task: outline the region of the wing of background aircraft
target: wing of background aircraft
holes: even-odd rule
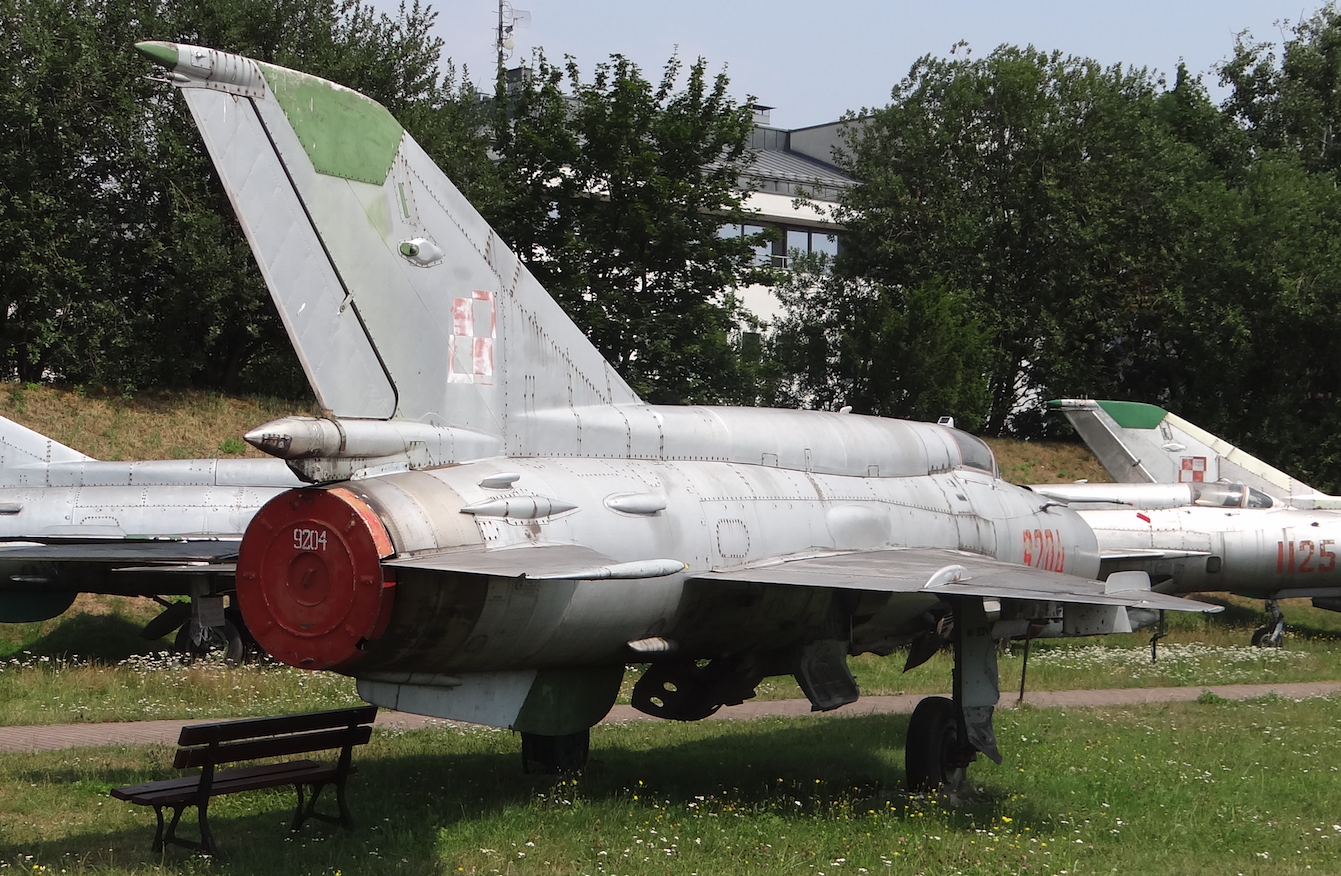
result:
[[[999,480],[991,450],[979,439],[945,426],[828,412],[647,405],[638,398],[467,201],[385,109],[360,94],[305,74],[196,46],[145,42],[139,50],[167,68],[194,117],[327,417],[276,420],[247,434],[253,444],[285,460],[312,486],[284,493],[264,506],[247,527],[237,562],[238,597],[250,628],[269,653],[294,666],[347,673],[370,703],[520,731],[524,757],[554,769],[581,766],[590,729],[612,705],[629,661],[650,664],[634,688],[634,704],[652,714],[689,721],[750,697],[762,677],[792,673],[817,709],[833,709],[859,696],[845,657],[928,641],[951,644],[956,654],[953,699],[928,699],[910,726],[909,781],[918,788],[953,781],[978,751],[1000,760],[990,720],[998,695],[994,640],[1006,636],[1065,635],[1130,628],[1142,608],[1217,609],[1151,593],[1144,574],[1100,582],[1094,533],[1071,511]]]

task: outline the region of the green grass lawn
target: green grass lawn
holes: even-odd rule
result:
[[[903,792],[902,742],[907,716],[823,717],[687,724],[637,723],[595,728],[592,761],[583,775],[571,779],[521,774],[518,739],[508,732],[443,728],[399,733],[380,731],[360,755],[350,794],[357,827],[350,835],[319,823],[288,833],[290,794],[278,791],[229,796],[210,808],[222,858],[204,862],[177,848],[157,856],[148,851],[154,815],[106,796],[114,785],[170,775],[168,747],[113,747],[0,757],[0,861],[22,873],[491,874],[648,874],[1093,873],[1271,874],[1337,871],[1341,866],[1341,783],[1335,727],[1341,720],[1341,698],[1290,701],[1271,698],[1243,703],[1207,702],[1111,709],[1021,710],[999,714],[996,724],[1006,762],[971,767],[972,792],[963,801],[910,797]]]
[[[337,707],[358,703],[352,679],[328,673],[315,673],[270,663],[233,668],[205,660],[185,665],[162,654],[128,654],[136,648],[162,647],[138,638],[138,626],[121,610],[99,614],[76,613],[42,625],[11,625],[10,649],[17,655],[0,662],[0,726],[77,722],[238,717]],[[1261,605],[1235,599],[1220,618],[1180,617],[1160,645],[1158,662],[1151,663],[1147,633],[1074,640],[1042,640],[1032,644],[1026,683],[1030,690],[1048,690],[1341,680],[1341,648],[1336,647],[1338,614],[1300,606],[1286,607],[1294,622],[1283,649],[1258,649],[1246,645]],[[910,673],[903,673],[905,654],[886,656],[862,655],[848,661],[864,695],[949,692],[953,660],[944,652]],[[999,682],[1006,698],[1018,690],[1023,663],[1023,645],[1016,642],[999,660]],[[758,688],[759,699],[800,698],[802,694],[792,678],[767,678]],[[634,667],[627,676],[621,701],[625,703],[640,670]]]

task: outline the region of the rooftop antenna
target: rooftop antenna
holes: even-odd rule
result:
[[[498,7],[498,23],[495,43],[497,55],[497,68],[500,74],[504,71],[506,61],[512,57],[512,51],[515,46],[514,31],[519,27],[529,26],[531,19],[530,11],[516,9],[506,0],[499,0]]]

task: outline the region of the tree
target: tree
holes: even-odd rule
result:
[[[892,93],[891,103],[853,124],[845,167],[860,182],[845,195],[838,218],[849,230],[838,266],[840,273],[867,279],[907,297],[912,290],[953,290],[989,330],[987,373],[990,399],[984,428],[995,434],[1012,428],[1026,434],[1037,427],[1036,406],[1047,396],[1099,385],[1128,355],[1117,340],[1141,333],[1135,317],[1164,294],[1166,244],[1177,229],[1169,195],[1179,184],[1180,147],[1157,118],[1156,83],[1146,71],[1101,67],[1092,61],[1004,45],[982,60],[921,58]]]
[[[493,185],[478,100],[469,84],[437,66],[442,43],[428,34],[436,15],[416,3],[392,18],[357,0],[284,0],[273,2],[202,0],[166,6],[141,0],[18,0],[6,7],[0,25],[5,52],[0,64],[10,86],[0,97],[0,297],[0,358],[9,374],[27,380],[54,379],[127,388],[186,384],[228,390],[248,389],[293,394],[308,391],[277,315],[190,117],[174,89],[144,80],[149,65],[131,49],[138,39],[164,39],[215,46],[321,75],[362,90],[392,109],[450,173],[486,194]]]
[[[876,282],[834,274],[826,255],[796,255],[791,273],[775,289],[786,314],[777,321],[771,340],[773,359],[787,365],[787,376],[775,399],[781,405],[833,410],[849,405],[859,413],[929,421],[952,414],[962,428],[979,429],[987,414],[986,331],[958,292],[933,284],[893,288]]]
[[[511,90],[500,78],[495,103],[494,135],[504,196],[487,214],[502,236],[635,390],[652,402],[751,401],[756,391],[755,373],[739,342],[742,313],[731,290],[766,276],[754,263],[753,240],[719,235],[722,225],[748,221],[737,184],[748,167],[751,110],[729,98],[725,73],[710,78],[702,58],[685,69],[672,57],[657,84],[648,81],[637,66],[620,55],[597,67],[591,82],[584,81],[573,58],[560,68],[541,56],[533,74]]]
[[[1341,168],[1341,145],[1335,141],[1341,132],[1341,12],[1331,2],[1289,29],[1280,51],[1279,64],[1274,44],[1253,41],[1247,31],[1237,38],[1233,57],[1221,67],[1221,82],[1231,89],[1223,109],[1248,131],[1255,147],[1293,152],[1309,171],[1335,171]]]

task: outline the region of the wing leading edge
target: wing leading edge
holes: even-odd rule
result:
[[[696,578],[707,581],[778,584],[898,593],[922,592],[946,596],[976,596],[995,599],[1032,600],[1164,610],[1219,612],[1221,607],[1151,592],[1146,578],[1142,584],[1134,577],[1110,578],[1108,583],[1062,573],[1047,572],[959,551],[927,548],[909,548],[802,557],[763,565],[695,574]]]
[[[926,593],[947,596],[976,596],[985,598],[1031,600],[1163,610],[1218,612],[1222,607],[1152,592],[1144,573],[1121,573],[1105,582],[1067,574],[1047,572],[960,551],[926,548],[833,553],[784,559],[727,570],[689,572],[688,579],[706,582],[770,584],[898,593]],[[544,580],[569,580],[581,578],[649,578],[674,574],[686,568],[679,560],[659,559],[623,562],[581,545],[550,544],[498,549],[476,548],[415,555],[384,561],[386,566]]]

